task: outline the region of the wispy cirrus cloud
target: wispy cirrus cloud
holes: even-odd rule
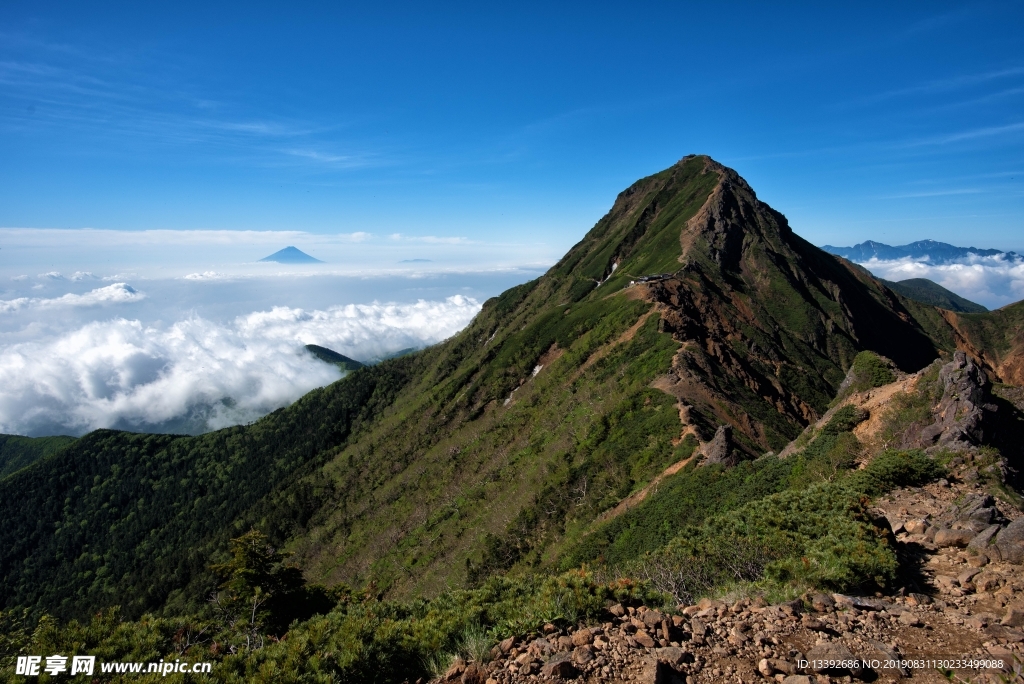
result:
[[[13,131],[46,130],[73,131],[109,141],[108,150],[126,145],[198,145],[203,155],[227,154],[234,158],[241,155],[262,165],[307,164],[312,169],[351,169],[381,164],[385,158],[380,151],[358,149],[339,135],[339,124],[262,114],[255,116],[244,113],[238,103],[215,101],[182,88],[179,83],[162,85],[158,71],[141,67],[155,55],[135,55],[133,59],[77,48],[73,53],[65,50],[32,49],[33,59],[16,58],[0,59],[0,83],[7,106],[0,108],[0,126]]]
[[[900,97],[917,96],[924,94],[943,93],[984,85],[1010,78],[1024,77],[1024,67],[1018,66],[966,74],[959,74],[939,79],[934,79],[910,86],[881,92],[856,100],[860,104],[869,104]]]
[[[907,142],[905,145],[910,147],[917,146],[942,145],[985,138],[1000,137],[1024,132],[1024,122],[1016,122],[1011,124],[973,128],[951,133],[929,137]]]
[[[946,189],[903,193],[879,196],[878,199],[906,199],[936,197],[962,195],[981,194],[993,191],[980,188],[953,188],[951,189]]]

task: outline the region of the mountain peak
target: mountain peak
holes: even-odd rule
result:
[[[322,261],[311,256],[305,253],[293,246],[288,246],[258,261],[260,262],[268,262],[292,264],[309,263],[323,263]]]

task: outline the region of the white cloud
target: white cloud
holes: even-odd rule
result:
[[[99,427],[201,431],[253,420],[341,377],[339,370],[304,353],[303,344],[316,343],[363,361],[410,347],[419,347],[441,341],[464,327],[481,308],[476,300],[456,295],[443,301],[421,301],[411,304],[378,304],[342,306],[319,310],[278,307],[238,317],[225,325],[194,316],[165,327],[147,326],[136,320],[94,321],[63,333],[0,348],[0,432],[37,435],[64,433],[80,434]]]
[[[1014,260],[998,255],[990,257],[974,256],[955,263],[934,264],[926,260],[907,258],[896,260],[882,260],[874,259],[861,263],[874,274],[887,280],[898,281],[913,278],[927,278],[961,296],[991,308],[996,308],[1024,299],[1024,260]]]
[[[81,295],[70,293],[54,298],[30,298],[26,297],[9,300],[0,300],[0,312],[8,313],[25,309],[49,309],[65,307],[80,307],[95,306],[107,304],[119,304],[140,301],[146,296],[125,283],[114,283],[114,284],[93,290]]]

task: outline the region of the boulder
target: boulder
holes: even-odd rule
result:
[[[466,670],[468,664],[460,657],[456,657],[453,661],[449,668],[443,676],[443,681],[453,682],[461,679],[461,677]]]
[[[937,531],[933,542],[939,547],[966,547],[973,539],[977,534],[969,529],[952,529],[944,528]]]
[[[972,551],[981,553],[987,548],[991,541],[1001,529],[1000,525],[994,524],[986,527],[977,533],[974,537],[968,544],[967,548]]]
[[[974,586],[977,592],[987,592],[992,591],[1000,586],[1000,576],[994,573],[988,572],[982,572],[973,579]]]
[[[592,643],[593,639],[593,631],[588,628],[581,628],[571,635],[571,642],[573,646],[583,646]]]
[[[899,622],[904,625],[914,627],[919,627],[923,624],[919,617],[912,612],[906,611],[899,615]]]
[[[805,675],[795,674],[787,676],[782,680],[782,684],[816,684],[816,680],[812,677]]]
[[[650,658],[646,662],[638,678],[633,680],[641,682],[643,684],[683,684],[683,678],[666,662],[657,658]]]
[[[872,659],[877,659],[882,661],[899,662],[901,659],[897,652],[885,644],[875,640],[871,640],[868,642],[874,651]],[[902,677],[909,677],[910,673],[907,668],[900,666],[901,667],[895,668]]]
[[[661,623],[665,618],[664,614],[656,610],[646,610],[642,616],[642,621],[649,627],[655,627],[660,626]]]
[[[817,612],[825,612],[835,608],[835,600],[826,594],[822,594],[818,593],[811,596],[809,601],[813,609]]]
[[[682,664],[694,661],[694,656],[683,649],[678,647],[665,647],[655,649],[653,654],[656,659],[667,663],[673,666],[678,666]]]
[[[962,572],[958,575],[957,580],[962,587],[968,586],[972,581],[974,577],[981,573],[980,568],[972,568]]]
[[[560,677],[565,679],[574,678],[580,675],[579,671],[572,661],[569,653],[561,653],[552,657],[544,663],[541,669],[541,674],[546,677]]]
[[[904,530],[909,534],[922,534],[929,527],[929,523],[921,518],[916,520],[910,520],[903,523]]]
[[[461,684],[485,684],[487,677],[487,672],[475,663],[472,663],[467,666],[460,679]]]
[[[940,445],[950,445],[956,442],[972,444],[980,444],[983,437],[982,423],[984,415],[983,408],[988,388],[988,381],[983,371],[961,351],[956,351],[953,360],[940,370],[939,379],[943,386],[943,395],[933,413],[936,414],[935,426],[940,428],[935,441]]]
[[[656,644],[655,640],[647,632],[639,629],[633,637],[637,643],[645,648],[654,648]]]
[[[574,663],[581,665],[591,662],[595,659],[592,648],[589,646],[578,646],[571,652],[571,657]]]
[[[1018,564],[1024,562],[1024,518],[1018,518],[1000,531],[995,537],[994,545],[998,550],[1002,561]]]

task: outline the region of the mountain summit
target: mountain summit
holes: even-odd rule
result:
[[[322,261],[311,256],[305,253],[293,246],[288,246],[271,255],[259,260],[259,262],[269,262],[289,264],[316,263],[323,263]]]

